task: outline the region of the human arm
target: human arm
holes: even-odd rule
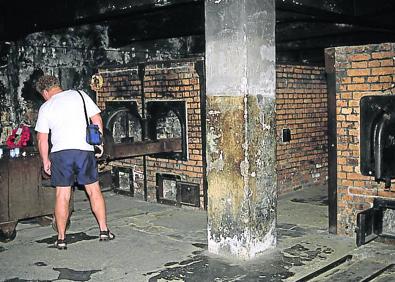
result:
[[[98,113],[96,114],[91,117],[90,118],[92,123],[97,125],[98,126],[101,133],[103,134],[103,124],[102,119],[100,115],[100,113]]]
[[[48,133],[45,133],[37,132],[37,137],[38,147],[41,159],[42,159],[44,171],[49,175],[51,175],[51,163],[49,159],[49,150],[48,137]]]

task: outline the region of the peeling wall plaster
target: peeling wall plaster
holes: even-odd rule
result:
[[[244,230],[241,234],[230,237],[226,237],[220,236],[220,238],[213,239],[210,224],[208,227],[208,251],[217,254],[221,254],[225,252],[236,258],[244,260],[252,259],[269,249],[274,248],[277,240],[275,223],[273,223],[268,231],[263,238],[254,237],[248,229]]]
[[[246,259],[251,258],[276,244],[276,232],[275,234],[277,189],[276,183],[275,102],[275,90],[274,1],[224,1],[219,4],[207,1],[206,12],[206,67],[207,119],[207,156],[209,250],[218,254],[228,255]]]

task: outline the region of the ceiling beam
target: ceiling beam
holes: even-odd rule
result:
[[[171,9],[175,7],[185,7],[191,4],[199,3],[203,3],[203,0],[142,0],[138,1],[122,0],[105,0],[101,1],[93,0],[39,0],[33,1],[11,0],[1,6],[0,16],[3,20],[3,32],[1,32],[1,21],[0,24],[0,40],[8,40],[12,41],[20,39],[30,33],[90,24],[103,23],[110,20],[115,20],[130,16],[136,17],[143,13]]]
[[[287,20],[281,19],[281,13],[277,18],[276,24],[280,26],[290,24],[292,20],[303,21],[311,21],[331,23],[342,24],[349,24],[354,25],[359,27],[374,28],[380,29],[382,30],[393,31],[395,26],[394,23],[380,22],[382,21],[369,19],[369,17],[361,16],[357,16],[345,14],[340,14],[336,12],[325,10],[318,8],[300,5],[292,1],[276,1],[276,10],[277,14],[284,12],[288,13]],[[292,18],[292,13],[296,17]],[[304,18],[300,19],[302,15]]]
[[[384,42],[391,41],[395,41],[395,34],[390,38],[387,34],[377,33],[368,33],[364,31],[356,31],[340,34],[334,34],[321,37],[317,36],[317,37],[306,38],[301,40],[295,40],[287,42],[281,43],[276,43],[276,50],[280,51],[299,50],[307,50],[311,48],[324,48],[342,46],[359,45],[379,43]]]
[[[186,36],[204,35],[204,7],[203,3],[194,3],[187,6],[188,7],[179,5],[165,11],[161,10],[157,10],[133,16],[129,16],[115,21],[108,21],[109,26],[108,33],[110,40],[110,45],[113,47],[121,47],[137,41],[143,41]]]

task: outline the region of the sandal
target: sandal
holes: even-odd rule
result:
[[[66,250],[67,248],[67,244],[65,240],[63,239],[57,239],[54,244],[55,247],[59,250]]]
[[[113,240],[115,237],[115,235],[108,230],[104,230],[106,231],[100,231],[99,237],[99,241],[104,241]]]

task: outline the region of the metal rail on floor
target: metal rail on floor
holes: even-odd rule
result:
[[[296,281],[297,282],[305,282],[317,277],[322,274],[337,267],[342,264],[351,260],[353,256],[351,255],[347,255],[335,261],[312,273],[311,273],[304,277]]]

